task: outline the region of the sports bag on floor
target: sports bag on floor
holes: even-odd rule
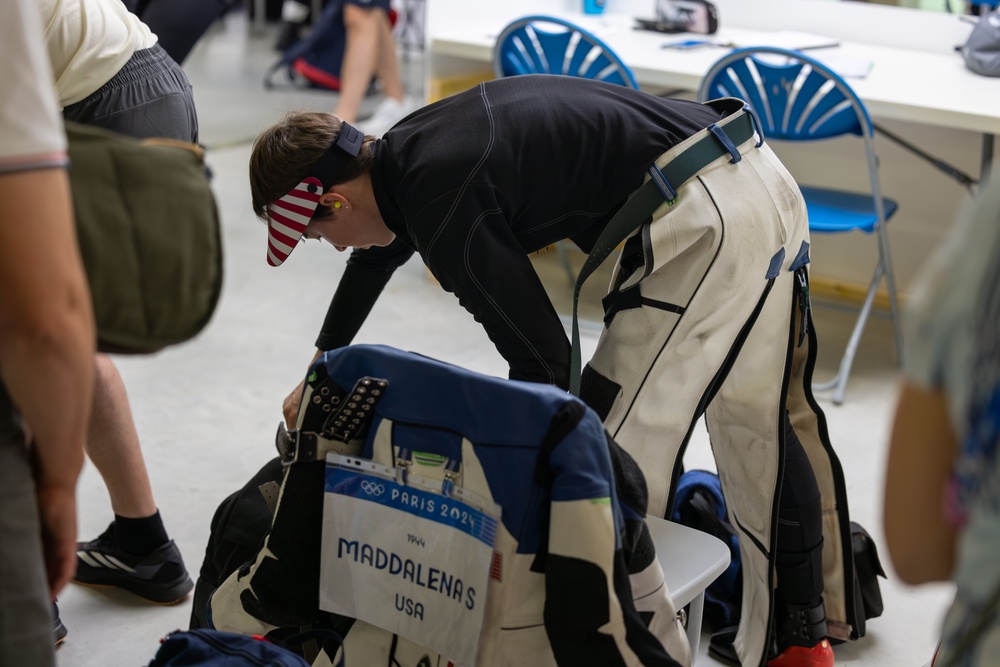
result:
[[[99,351],[122,353],[150,353],[193,338],[207,325],[218,303],[223,279],[221,229],[217,208],[201,150],[195,145],[168,139],[137,139],[101,128],[66,121],[70,169],[69,173],[78,241],[92,297]]]
[[[288,464],[274,521],[255,562],[230,576],[211,596],[207,618],[214,628],[256,635],[319,622],[341,603],[333,589],[381,575],[386,588],[365,585],[346,593],[357,601],[358,615],[342,633],[347,667],[381,664],[445,667],[459,649],[431,642],[441,638],[430,629],[435,613],[482,611],[475,662],[479,667],[691,664],[687,641],[668,593],[645,522],[646,482],[634,462],[611,440],[596,414],[575,397],[551,386],[498,379],[384,346],[357,345],[328,352],[309,370],[295,430],[289,434],[282,459]],[[432,560],[435,533],[424,531],[428,517],[442,518],[491,542],[491,554],[473,574],[486,577],[485,589]],[[378,524],[365,524],[365,513],[343,508],[324,516],[324,503],[339,509],[338,494],[351,506],[381,498],[389,509],[409,512],[413,519],[383,542],[375,543]],[[352,525],[356,518],[364,528],[358,538],[328,539],[323,535],[330,521]],[[499,505],[499,520],[485,523],[473,509]],[[428,623],[425,634],[404,631],[418,613]],[[396,622],[379,624],[369,613],[382,618],[396,613]]]
[[[205,615],[207,603],[212,592],[232,573],[255,558],[271,525],[284,470],[279,458],[273,458],[264,465],[245,485],[225,498],[217,508],[210,524],[210,532],[204,558],[195,587],[189,627],[195,629],[209,627]]]
[[[346,30],[343,18],[343,0],[327,0],[319,18],[313,25],[306,37],[294,43],[284,51],[277,63],[268,69],[264,78],[264,89],[272,89],[279,86],[274,80],[279,73],[284,74],[287,79],[286,85],[324,90],[340,91],[340,74],[346,46]],[[390,25],[394,25],[397,17],[395,10],[389,10]]]
[[[147,667],[306,667],[310,664],[301,656],[282,645],[260,637],[252,637],[240,634],[207,629],[176,631],[164,637],[154,657]],[[294,645],[303,641],[319,638],[338,645],[342,639],[333,632],[323,631],[305,633],[291,637],[282,643]]]
[[[712,535],[725,543],[730,549],[730,563],[726,570],[706,588],[704,603],[704,620],[709,629],[716,631],[738,624],[740,619],[743,587],[738,534],[729,522],[720,480],[717,474],[704,470],[687,470],[680,476],[675,496],[672,520]]]

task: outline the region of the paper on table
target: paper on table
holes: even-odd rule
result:
[[[781,31],[762,31],[758,33],[754,33],[754,37],[747,36],[739,40],[737,46],[741,47],[760,46],[769,46],[794,50],[822,49],[839,46],[839,40],[821,35],[797,31],[783,30]]]
[[[869,73],[873,65],[871,60],[845,54],[837,50],[817,50],[808,54],[809,57],[821,63],[843,78],[865,78]],[[788,58],[783,55],[767,53],[757,53],[755,58],[778,65],[788,63]]]
[[[873,66],[873,61],[858,57],[849,56],[836,51],[826,52],[822,52],[808,54],[813,58],[821,62],[843,78],[854,78],[861,79],[866,78]]]

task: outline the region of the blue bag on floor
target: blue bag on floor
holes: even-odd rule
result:
[[[675,498],[672,520],[712,535],[726,543],[730,550],[730,566],[705,590],[704,622],[714,631],[738,624],[741,613],[742,589],[741,557],[737,533],[729,523],[720,480],[717,474],[704,470],[689,470],[680,475]]]
[[[290,650],[261,637],[207,629],[176,631],[162,638],[160,647],[148,667],[190,667],[201,666],[224,667],[309,667],[309,663],[301,656]],[[301,635],[303,640],[310,639],[317,633],[308,632]],[[297,636],[287,639],[285,643],[296,641]],[[324,633],[324,637],[332,637],[333,633]]]

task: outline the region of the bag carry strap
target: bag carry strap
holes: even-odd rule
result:
[[[597,240],[579,272],[574,288],[572,322],[572,343],[570,377],[570,392],[578,396],[580,391],[581,355],[578,315],[578,302],[583,283],[625,238],[652,216],[653,212],[665,201],[671,205],[677,198],[677,190],[702,169],[720,157],[729,154],[734,164],[742,159],[737,147],[754,136],[756,125],[751,111],[745,106],[724,128],[712,123],[707,134],[674,158],[661,169],[654,164],[648,171],[650,179],[640,187],[611,219]]]

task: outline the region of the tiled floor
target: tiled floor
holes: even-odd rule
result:
[[[312,343],[347,256],[311,243],[280,269],[269,268],[264,261],[265,230],[250,211],[247,165],[251,139],[286,110],[299,107],[332,110],[335,98],[330,93],[265,91],[261,83],[266,68],[275,60],[273,27],[264,35],[252,35],[241,15],[232,15],[206,36],[184,65],[195,87],[202,129],[224,226],[226,268],[224,292],[213,321],[196,340],[150,357],[118,359],[129,392],[157,500],[168,529],[180,547],[194,577],[202,561],[212,515],[221,500],[240,486],[275,453],[272,440],[284,396],[298,383],[313,352]],[[898,374],[894,366],[890,327],[885,320],[875,320],[864,340],[845,404],[837,407],[824,400],[832,437],[846,472],[852,517],[867,527],[883,546],[880,513],[885,449]],[[431,281],[416,259],[399,270],[359,335],[358,342],[379,342],[422,353],[490,374],[505,375],[505,366],[480,328],[452,297]],[[187,627],[191,600],[172,607],[151,606],[123,593],[69,586],[59,601],[69,637],[58,653],[60,667],[137,667],[148,663],[165,632]],[[838,664],[920,667],[930,660],[937,628],[951,591],[947,584],[911,589],[894,579],[882,580],[885,615],[870,622],[865,639],[836,649]],[[106,492],[93,467],[86,468],[80,486],[80,535],[89,539],[102,531],[112,517]],[[818,310],[818,324],[825,346],[820,362],[821,370],[831,372],[850,325],[849,317],[837,311]],[[555,300],[565,305],[571,292],[552,255],[537,258]],[[686,458],[687,467],[713,467],[706,434],[698,429]],[[407,63],[409,92],[420,94],[420,58]],[[585,332],[585,354],[594,348],[594,336]],[[587,287],[597,293],[602,279],[596,276]],[[699,664],[717,664],[702,655]]]

